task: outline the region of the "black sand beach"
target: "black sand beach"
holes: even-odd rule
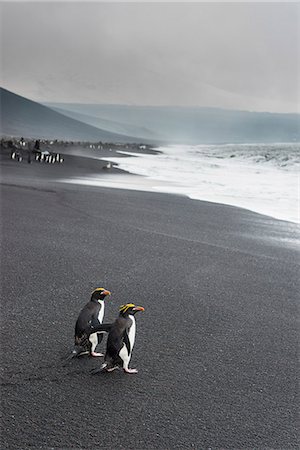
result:
[[[62,184],[54,181],[58,176],[63,178],[75,173],[94,173],[96,164],[101,171],[103,162],[71,156],[61,166],[19,163],[3,158],[2,165],[1,206],[1,286],[2,294],[1,317],[1,411],[2,415],[1,449],[39,449],[174,449],[178,448],[217,449],[298,449],[298,388],[297,359],[298,345],[299,253],[295,244],[300,235],[295,224],[276,220],[238,208],[191,200],[180,196]],[[72,349],[74,324],[81,308],[89,300],[91,289],[101,285],[113,292],[106,304],[105,322],[115,319],[120,303],[132,302],[145,307],[145,312],[137,315],[137,335],[131,366],[139,369],[138,375],[127,375],[120,371],[109,374],[90,375],[90,370],[100,365],[103,359],[76,359],[63,367],[62,358]]]

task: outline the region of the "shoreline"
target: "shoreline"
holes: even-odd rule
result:
[[[24,149],[24,159],[16,171],[20,184],[29,182],[30,183],[46,181],[78,185],[97,187],[106,187],[112,189],[136,190],[142,192],[149,192],[183,196],[192,200],[217,204],[244,209],[253,213],[276,220],[299,226],[299,222],[280,217],[260,211],[260,209],[249,207],[235,203],[226,203],[222,201],[195,197],[190,194],[178,191],[176,184],[172,190],[172,184],[162,181],[157,181],[146,176],[139,175],[119,167],[118,163],[111,162],[111,158],[121,158],[136,157],[125,152],[154,155],[162,153],[158,149],[154,149],[147,147],[139,150],[138,145],[131,146],[128,144],[122,145],[106,144],[100,149],[94,144],[90,144],[86,143],[84,146],[80,144],[60,143],[60,146],[53,145],[50,150],[59,151],[65,159],[64,164],[56,166],[40,164],[33,162],[29,165],[26,164],[26,156],[28,152]],[[14,161],[11,161],[8,148],[1,148],[0,157],[1,168],[4,167],[9,171],[14,169],[11,164],[18,164]],[[10,183],[7,179],[11,175],[6,175],[2,168],[2,176],[4,184]],[[49,149],[51,145],[47,144],[43,149]],[[106,169],[110,161],[110,167]],[[89,148],[92,146],[96,148]]]

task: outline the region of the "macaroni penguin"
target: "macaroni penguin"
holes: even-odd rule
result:
[[[135,314],[139,311],[144,311],[143,306],[137,306],[131,303],[130,303],[120,306],[119,315],[113,324],[104,324],[94,328],[97,330],[108,331],[108,334],[105,358],[104,362],[100,368],[93,369],[91,372],[94,374],[103,371],[111,372],[117,368],[122,368],[124,372],[132,374],[137,372],[137,370],[129,368],[129,363],[131,358],[134,345],[135,342],[136,328]]]

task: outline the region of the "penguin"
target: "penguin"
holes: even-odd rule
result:
[[[105,356],[101,353],[95,352],[96,347],[102,340],[104,331],[100,331],[98,332],[92,331],[93,327],[99,326],[103,321],[105,305],[104,301],[105,297],[111,295],[111,292],[103,288],[97,288],[92,292],[90,301],[84,306],[79,315],[75,327],[75,347],[73,351],[73,356],[79,356],[85,354],[89,354],[94,357]]]
[[[131,303],[120,306],[119,315],[113,324],[104,324],[94,328],[96,329],[108,331],[107,343],[104,363],[102,364],[101,368],[92,369],[93,374],[103,371],[111,372],[118,368],[122,368],[126,373],[133,374],[138,372],[137,369],[130,369],[129,365],[135,341],[136,329],[135,314],[139,311],[144,311],[143,306],[135,306],[135,305]]]

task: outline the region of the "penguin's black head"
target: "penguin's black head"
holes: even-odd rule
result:
[[[144,311],[144,308],[141,306],[137,306],[131,303],[127,303],[129,304],[121,305],[119,311],[120,311],[120,315],[123,316],[133,315],[137,312],[140,311]]]
[[[103,288],[96,288],[92,293],[91,297],[91,301],[95,301],[96,302],[100,300],[104,300],[105,297],[112,294],[107,290]]]

